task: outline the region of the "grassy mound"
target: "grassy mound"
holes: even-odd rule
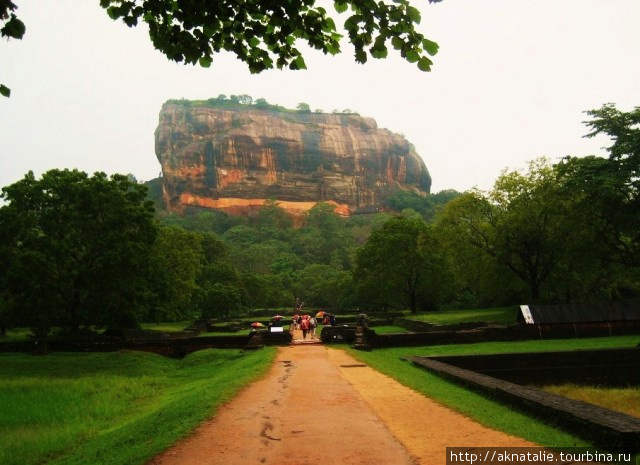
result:
[[[217,407],[234,396],[238,390],[264,373],[275,356],[275,349],[267,348],[256,352],[211,349],[194,353],[182,360],[175,360],[148,353],[134,352],[75,354],[59,353],[41,357],[19,354],[0,354],[0,435],[3,445],[0,449],[0,461],[3,465],[56,464],[135,464],[144,462],[190,432],[196,425],[213,414]]]

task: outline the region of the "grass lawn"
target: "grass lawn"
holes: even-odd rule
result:
[[[547,386],[541,388],[547,391],[573,399],[578,400],[592,404],[640,418],[640,388],[636,387],[622,388],[613,388],[586,386],[581,386],[570,384]]]
[[[544,351],[628,347],[635,347],[640,341],[640,336],[624,336],[619,337],[511,342],[489,342],[485,343],[378,349],[368,352],[357,351],[343,346],[349,353],[359,360],[397,380],[401,383],[491,428],[503,431],[529,440],[543,446],[581,447],[590,445],[582,440],[552,426],[543,423],[528,415],[517,411],[495,400],[440,377],[400,358],[407,356],[454,355]]]
[[[10,342],[25,341],[29,339],[31,332],[29,328],[15,328],[7,330],[5,335],[0,337],[0,343],[5,342]]]
[[[404,328],[397,326],[390,325],[387,325],[383,326],[370,326],[370,329],[374,330],[377,334],[381,334],[402,333],[407,333],[408,331]]]
[[[158,355],[140,352],[95,353],[81,354],[56,353],[45,356],[35,356],[20,354],[0,354],[0,463],[4,465],[25,465],[46,463],[50,465],[120,464],[125,465],[142,464],[180,438],[185,436],[199,423],[210,416],[220,404],[233,397],[238,390],[265,372],[275,356],[275,348],[267,348],[254,352],[210,349],[194,353],[181,360],[169,359]]]
[[[450,310],[438,312],[415,314],[406,314],[405,318],[413,320],[426,322],[436,324],[452,324],[472,322],[488,322],[502,324],[512,324],[516,322],[518,307],[516,306],[481,309],[459,310]]]
[[[149,323],[143,323],[140,325],[142,329],[147,330],[152,330],[162,332],[180,332],[191,325],[194,321],[186,320],[185,321],[173,322]]]
[[[187,321],[154,323],[141,323],[141,329],[168,333],[169,332],[180,332],[192,324],[192,321],[186,320]],[[0,336],[0,343],[4,342],[25,341],[30,339],[31,331],[29,328],[15,328],[7,330],[7,331],[5,336]]]
[[[229,336],[246,335],[248,336],[251,331],[251,328],[246,328],[233,332],[215,331],[209,332],[205,332],[201,333],[196,337],[224,336]]]

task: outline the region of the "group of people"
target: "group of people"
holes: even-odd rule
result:
[[[304,339],[306,339],[309,334],[311,339],[317,339],[316,330],[318,326],[318,321],[317,317],[322,317],[322,324],[326,326],[335,325],[335,316],[328,312],[320,312],[318,315],[314,316],[306,314],[297,314],[293,315],[290,328],[290,331],[301,330]]]
[[[301,330],[303,335],[303,339],[306,340],[307,334],[310,334],[311,339],[316,339],[316,330],[318,323],[316,317],[307,314],[301,315],[296,315],[292,316],[291,331],[296,330]]]

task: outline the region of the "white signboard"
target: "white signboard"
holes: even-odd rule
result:
[[[520,308],[526,323],[529,324],[534,324],[534,321],[530,310],[528,306],[526,305],[521,305]]]

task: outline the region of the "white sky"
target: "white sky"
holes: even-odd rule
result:
[[[425,0],[413,0],[422,13],[421,32],[441,45],[432,73],[423,73],[390,52],[389,58],[358,65],[353,60],[350,45],[343,43],[344,54],[334,58],[313,52],[306,58],[308,71],[267,71],[255,76],[231,55],[219,55],[210,69],[172,63],[154,49],[143,26],[133,29],[111,20],[95,0],[16,0],[19,17],[26,23],[27,31],[23,41],[0,42],[0,81],[12,89],[11,99],[0,98],[0,187],[19,180],[30,169],[38,175],[51,168],[77,168],[91,173],[95,171],[133,173],[140,181],[157,177],[161,169],[154,153],[154,133],[162,103],[171,98],[204,99],[223,94],[246,94],[294,109],[300,101],[329,112],[348,108],[377,120],[379,126],[404,134],[423,158],[433,178],[432,192],[450,188],[462,191],[475,187],[488,190],[503,169],[522,169],[528,161],[543,155],[555,159],[567,155],[603,154],[607,138],[585,139],[584,112],[610,101],[626,112],[640,103],[640,0],[446,0],[433,6]]]

